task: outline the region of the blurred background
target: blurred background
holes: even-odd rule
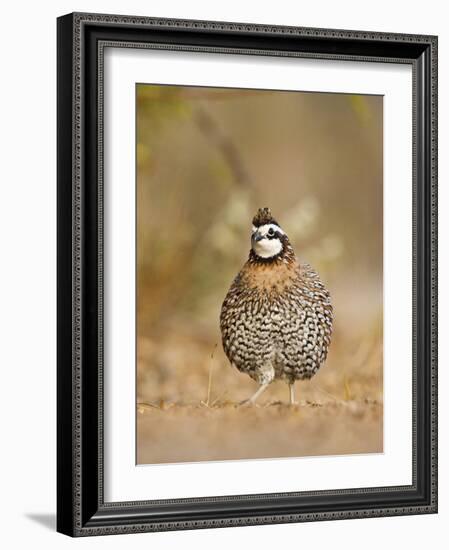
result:
[[[382,452],[382,204],[383,200],[382,119],[382,96],[165,86],[137,85],[137,373],[138,463],[150,463],[371,452]],[[313,264],[332,294],[335,315],[334,334],[327,362],[312,380],[295,384],[299,406],[287,408],[288,388],[277,381],[261,396],[259,408],[241,409],[234,405],[256,391],[255,382],[231,367],[222,350],[219,323],[220,308],[230,284],[248,257],[252,217],[259,207],[268,206],[291,240],[299,260]]]

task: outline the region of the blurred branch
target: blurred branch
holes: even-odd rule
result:
[[[227,162],[234,176],[234,179],[237,185],[244,188],[253,187],[252,180],[249,173],[244,164],[242,157],[238,148],[231,138],[223,132],[210,114],[203,108],[199,106],[193,111],[193,117],[196,124],[199,129],[207,138],[221,153]]]

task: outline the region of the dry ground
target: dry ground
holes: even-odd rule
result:
[[[382,407],[379,402],[363,401],[336,401],[328,400],[321,402],[302,402],[293,406],[276,403],[253,407],[239,407],[230,403],[216,404],[212,407],[190,405],[162,404],[162,408],[141,405],[138,409],[138,463],[189,462],[209,460],[288,457],[299,456],[378,452],[382,450]]]
[[[295,386],[297,405],[288,406],[288,386],[281,382],[274,382],[259,399],[257,406],[243,407],[236,404],[251,395],[258,388],[253,381],[230,366],[215,338],[202,339],[194,333],[192,327],[167,331],[156,339],[140,338],[138,344],[137,426],[137,463],[166,463],[234,459],[370,453],[383,451],[382,338],[378,331],[379,321],[375,320],[371,329],[361,334],[355,334],[351,342],[336,331],[327,362],[311,381],[298,381]]]

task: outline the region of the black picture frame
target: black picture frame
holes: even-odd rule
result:
[[[197,21],[76,13],[57,18],[58,137],[57,266],[58,335],[57,430],[57,530],[70,536],[83,536],[165,530],[189,529],[426,513],[437,513],[437,37],[432,36]],[[148,501],[105,503],[103,496],[103,437],[102,286],[103,276],[102,253],[103,232],[102,219],[102,47],[106,42],[128,47],[135,44],[182,50],[222,51],[224,55],[240,54],[306,57],[411,64],[413,71],[413,266],[413,394],[413,484],[406,486],[203,498],[154,501],[148,494]]]

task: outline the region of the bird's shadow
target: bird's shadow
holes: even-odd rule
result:
[[[56,514],[46,513],[48,514],[42,513],[28,513],[24,516],[52,531],[56,531]]]

